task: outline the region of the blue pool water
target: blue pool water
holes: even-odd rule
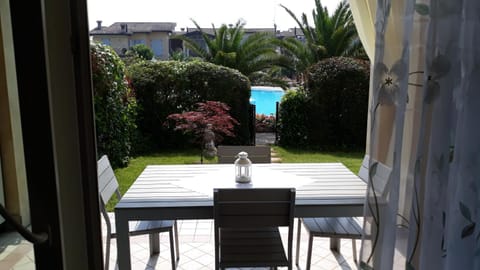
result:
[[[276,109],[276,104],[277,100],[279,102],[284,94],[284,92],[281,88],[277,87],[264,87],[252,86],[251,90],[251,94],[250,103],[256,105],[256,114],[263,114],[268,115],[272,114],[275,115]]]

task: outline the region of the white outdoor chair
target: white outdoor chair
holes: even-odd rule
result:
[[[296,265],[300,270],[299,261],[300,239],[302,223],[309,235],[307,255],[306,269],[309,270],[311,266],[311,262],[313,239],[315,237],[326,237],[333,238],[330,243],[330,249],[340,251],[340,246],[339,242],[341,238],[348,239],[352,239],[352,245],[354,261],[357,262],[357,258],[356,239],[361,239],[363,231],[361,223],[357,217],[318,217],[314,218],[299,218],[298,221],[297,246],[296,251]],[[377,183],[386,183],[382,187],[378,187],[381,192],[385,190],[387,181],[390,173],[390,168],[384,165],[379,163],[377,167],[377,172],[375,176],[383,179],[385,181],[377,181]],[[369,155],[365,156],[358,174],[361,179],[366,182],[368,181],[369,161]]]
[[[179,259],[179,250],[178,231],[176,221],[168,220],[148,220],[146,221],[133,221],[129,222],[129,235],[134,236],[138,235],[149,234],[150,248],[150,255],[158,254],[160,250],[159,233],[164,232],[169,232],[172,269],[176,269]],[[115,238],[117,235],[115,231],[114,220],[111,219],[106,210],[105,206],[113,195],[114,193],[120,201],[121,195],[118,189],[119,185],[107,156],[103,155],[97,164],[98,168],[98,179],[100,203],[100,210],[105,220],[107,229],[106,248],[105,269],[108,270],[109,265],[110,247],[111,238]],[[177,256],[175,258],[175,252]]]

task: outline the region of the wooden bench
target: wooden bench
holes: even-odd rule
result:
[[[254,163],[271,163],[271,150],[269,146],[241,146],[219,145],[217,151],[218,163],[233,163],[237,158],[237,154],[243,151],[248,153],[248,158]]]

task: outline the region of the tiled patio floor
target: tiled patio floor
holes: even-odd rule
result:
[[[18,270],[35,270],[34,259],[33,246],[27,241],[22,238],[18,233],[14,232],[8,232],[0,234],[0,269],[5,270],[9,269]]]
[[[213,221],[209,220],[186,220],[182,221],[178,221],[180,245],[180,258],[178,270],[201,270],[214,269],[214,254]],[[149,248],[148,235],[130,237],[131,249],[132,269],[137,270],[164,269],[171,269],[169,242],[167,233],[161,233],[161,245],[159,254],[151,257],[149,255]],[[352,253],[351,240],[342,240],[341,245],[341,254],[333,253],[329,248],[329,240],[325,238],[315,238],[313,243],[312,266],[311,270],[357,269],[354,263]],[[29,270],[35,270],[33,259],[33,250],[31,245],[16,234],[3,234],[0,243],[2,249],[0,252],[0,269]],[[300,266],[305,269],[307,242],[308,238],[303,228],[300,253]],[[112,239],[110,263],[110,269],[118,269],[115,267],[116,257],[116,240]],[[295,227],[293,252],[295,257],[296,226]],[[360,247],[360,241],[357,241],[357,247]]]
[[[185,220],[178,221],[180,244],[180,261],[177,269],[182,270],[201,270],[214,269],[214,254],[213,221],[209,220]],[[171,269],[169,241],[168,238],[168,233],[162,233],[160,242],[161,246],[159,255],[149,257],[149,250],[148,235],[130,237],[131,251],[132,269],[136,270],[165,269]],[[341,242],[341,254],[333,253],[329,248],[329,240],[325,238],[314,238],[312,258],[312,270],[316,270],[357,269],[353,260],[352,249],[352,240],[343,239]],[[300,249],[300,266],[305,269],[308,236],[303,228]],[[116,260],[116,240],[112,239],[111,265],[110,269],[117,269],[114,265]],[[293,254],[295,255],[296,227],[297,223],[295,222]],[[361,241],[357,241],[357,248],[359,249]],[[286,231],[283,232],[286,240]]]

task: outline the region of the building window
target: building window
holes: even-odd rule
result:
[[[140,44],[146,44],[145,40],[141,39],[137,39],[135,40],[131,40],[131,42],[130,46],[132,46]]]
[[[103,38],[101,42],[105,45],[106,45],[110,46],[111,44],[111,42],[109,38]]]
[[[152,50],[155,56],[159,57],[163,56],[163,47],[164,49],[163,41],[159,39],[155,39],[151,41]]]

